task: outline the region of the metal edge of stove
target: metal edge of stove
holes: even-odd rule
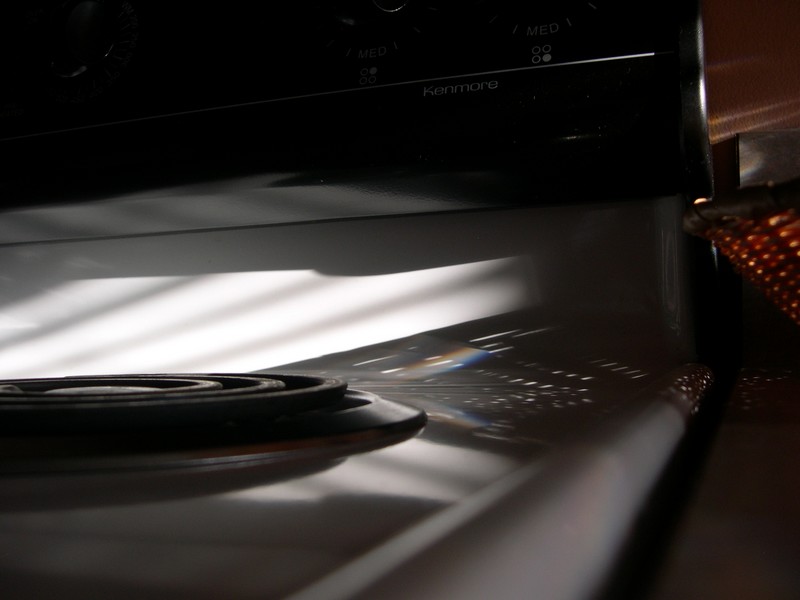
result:
[[[744,132],[737,135],[736,139],[739,168],[739,186],[746,187],[759,185],[784,183],[800,177],[800,130],[794,129],[784,130],[752,132]]]
[[[493,596],[559,599],[593,597],[607,581],[635,521],[661,473],[687,431],[688,423],[714,383],[710,369],[702,365],[686,365],[661,378],[640,395],[641,404],[595,434],[539,463],[529,463],[405,531],[314,584],[288,597],[292,600],[338,600],[348,598],[485,598]]]
[[[510,526],[532,550],[521,555],[528,565],[499,560],[473,546],[478,558],[489,559],[486,582],[509,566],[516,575],[507,589],[540,584],[543,597],[583,597],[600,583],[651,487],[684,432],[687,420],[709,382],[705,367],[672,370],[693,359],[692,316],[687,305],[686,249],[679,230],[680,197],[586,208],[532,209],[407,217],[378,221],[287,226],[266,236],[257,229],[157,236],[145,248],[128,239],[54,243],[38,248],[35,259],[52,268],[45,284],[57,273],[67,281],[76,278],[157,274],[226,272],[248,256],[249,269],[272,269],[291,256],[286,268],[316,266],[331,274],[364,275],[396,270],[401,272],[512,256],[495,275],[480,274],[477,282],[526,297],[521,310],[422,334],[430,344],[398,341],[281,366],[270,371],[289,370],[322,376],[340,375],[358,388],[426,410],[430,421],[421,435],[392,448],[353,457],[320,474],[288,473],[286,483],[258,485],[258,473],[231,493],[204,495],[157,502],[160,482],[142,479],[144,505],[108,503],[75,509],[58,506],[58,498],[37,511],[15,511],[0,518],[8,543],[20,544],[18,553],[5,557],[0,577],[29,592],[33,580],[24,576],[28,568],[47,580],[81,573],[85,579],[63,581],[61,593],[85,594],[105,580],[98,568],[122,578],[110,590],[126,591],[124,577],[168,577],[162,588],[147,587],[148,593],[198,594],[199,586],[184,573],[163,572],[171,562],[155,565],[133,552],[144,541],[180,562],[181,540],[203,538],[202,556],[233,551],[217,545],[216,536],[247,542],[241,581],[198,579],[234,597],[284,596],[321,577],[322,594],[352,595],[397,567],[412,549],[445,573],[473,563],[467,556],[449,562],[436,558],[452,530],[453,537],[499,534]],[[250,562],[281,542],[301,558],[300,547],[311,553],[308,564],[294,569],[304,577],[287,588],[263,579],[274,571]],[[274,530],[285,511],[317,521],[332,508],[343,522],[276,536]],[[431,370],[438,362],[428,359],[442,354],[482,359],[482,368]],[[300,502],[292,509],[279,499],[321,486],[334,492],[321,496],[333,504]],[[569,547],[570,562],[549,547],[576,524],[583,553]],[[577,382],[601,372],[596,395],[606,400],[583,404]],[[314,544],[344,544],[324,570],[312,560]],[[31,264],[30,247],[7,247],[0,253],[6,266]],[[118,551],[92,566],[83,561],[61,561],[60,556],[91,556],[104,544],[113,544]],[[397,371],[397,365],[374,362],[411,345],[420,347],[402,360],[416,368]],[[449,488],[449,476],[458,484],[443,499],[415,491],[412,482]],[[481,389],[482,408],[446,399],[453,392]],[[581,570],[580,576],[536,570],[549,559]],[[415,577],[420,597],[439,580],[435,570]],[[473,243],[457,244],[441,253],[444,232]],[[453,290],[456,296],[481,298],[479,285]],[[259,520],[245,529],[231,521],[239,512]],[[588,498],[603,500],[587,514],[580,500],[588,486]],[[557,426],[551,443],[537,438],[550,421]],[[211,262],[193,249],[211,246],[221,249]],[[497,541],[514,555],[514,536],[503,533]],[[294,254],[303,239],[316,239],[315,249]],[[42,540],[58,552],[38,555],[34,550]],[[392,517],[392,510],[411,501],[411,513]],[[237,474],[221,472],[219,479],[236,487]],[[203,531],[183,530],[203,514]],[[506,429],[511,407],[520,433]],[[506,391],[520,398],[493,405]],[[354,573],[360,574],[352,587],[338,587]],[[170,530],[179,543],[166,543],[162,532]],[[333,245],[340,250],[338,258],[324,254]],[[533,376],[540,381],[534,388],[524,387]],[[564,238],[576,242],[564,253]],[[538,357],[545,365],[525,366]],[[485,232],[502,231],[500,239]],[[652,454],[640,452],[652,443]]]

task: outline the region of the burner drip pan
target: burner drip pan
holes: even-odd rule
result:
[[[0,381],[0,474],[7,475],[144,470],[201,467],[305,464],[322,460],[330,460],[390,445],[414,436],[424,425],[427,417],[423,411],[383,399],[371,393],[349,389],[343,380],[297,375],[236,375],[232,374],[172,375],[157,374],[15,380]]]

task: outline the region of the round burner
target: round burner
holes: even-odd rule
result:
[[[412,437],[426,424],[425,412],[381,398],[365,391],[349,390],[342,380],[298,375],[251,375],[205,374],[201,375],[135,375],[16,380],[0,382],[0,475],[131,472],[186,468],[257,467],[269,475],[287,476],[294,468],[306,469],[359,452],[377,449]]]
[[[297,375],[157,374],[9,380],[0,381],[0,432],[19,433],[73,433],[77,432],[207,426],[243,421],[265,420],[323,407],[341,399],[348,387],[342,380]]]

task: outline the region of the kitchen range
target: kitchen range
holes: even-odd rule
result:
[[[558,2],[366,0],[202,6],[180,0],[35,0],[14,6],[1,26],[6,84],[0,94],[0,299],[0,580],[6,598],[483,598],[487,597],[592,598],[635,592],[658,555],[659,516],[677,511],[668,478],[709,398],[727,377],[719,358],[728,344],[711,311],[719,287],[712,253],[681,230],[681,215],[692,200],[711,195],[698,3],[607,0]]]

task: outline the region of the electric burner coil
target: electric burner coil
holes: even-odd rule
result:
[[[155,374],[7,380],[0,382],[0,432],[71,433],[77,432],[208,426],[244,421],[267,420],[329,406],[342,398],[348,385],[342,380],[299,375],[171,374]]]
[[[265,475],[286,474],[287,469],[307,467],[391,445],[415,436],[426,425],[427,417],[423,410],[384,399],[367,391],[351,390],[343,380],[303,375],[265,374],[159,374],[5,380],[0,382],[0,474],[6,477],[73,473],[146,472],[160,470],[258,467]]]

